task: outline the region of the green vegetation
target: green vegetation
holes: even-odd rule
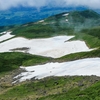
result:
[[[43,38],[55,36],[60,35],[75,35],[75,38],[71,39],[72,40],[80,40],[85,41],[88,47],[93,48],[98,48],[100,45],[99,33],[100,27],[96,27],[100,25],[100,15],[95,12],[91,10],[87,10],[85,11],[81,11],[83,12],[77,11],[71,12],[70,11],[69,16],[62,16],[64,13],[53,16],[48,18],[44,20],[44,22],[31,23],[25,24],[21,26],[17,27],[14,27],[12,30],[14,31],[11,33],[17,36],[21,36],[27,38]],[[68,19],[69,21],[67,22],[64,20]],[[93,28],[94,27],[96,28]]]
[[[95,18],[93,19],[97,18],[100,18],[100,15],[92,10],[87,10],[79,12],[83,17],[88,18]]]
[[[100,49],[97,49],[89,52],[85,52],[77,53],[66,55],[60,58],[58,58],[55,60],[61,62],[68,61],[76,60],[80,59],[89,58],[100,57]]]
[[[21,36],[27,38],[43,38],[55,36],[60,35],[74,35],[75,33],[79,33],[82,29],[86,29],[90,28],[90,29],[95,26],[99,26],[100,25],[99,21],[100,23],[100,15],[97,13],[91,10],[88,10],[84,11],[75,11],[69,12],[69,16],[64,16],[62,15],[66,13],[64,13],[55,15],[56,16],[52,16],[46,19],[44,19],[44,22],[27,23],[27,24],[15,26],[4,27],[0,27],[0,31],[8,30],[9,29],[13,31],[12,34],[16,35],[17,36]],[[68,22],[66,22],[66,19],[68,19]]]
[[[69,33],[73,33],[73,29],[71,28],[65,27],[67,28],[63,28],[58,25],[54,26],[56,25],[51,24],[47,23],[49,24],[44,25],[40,23],[39,24],[32,23],[30,24],[26,25],[28,26],[22,26],[18,28],[13,29],[12,35],[13,34],[17,36],[21,36],[27,38],[43,38],[55,36],[60,35],[68,34]]]
[[[65,61],[76,60],[86,58],[96,57],[100,57],[100,49],[98,49],[88,52],[84,52],[72,54],[67,55],[60,58],[55,59],[46,57],[39,56],[28,54],[23,53],[19,52],[14,52],[4,53],[0,53],[0,74],[6,72],[14,70],[19,68],[19,66],[30,66],[39,64],[43,64],[49,62],[60,62]]]
[[[4,53],[0,53],[0,81],[5,80],[4,76],[9,72],[11,72],[16,71],[19,67],[20,66],[29,66],[43,64],[49,62],[62,62],[76,60],[85,58],[100,57],[100,15],[95,12],[91,10],[87,10],[82,12],[78,11],[71,12],[70,11],[69,16],[61,16],[66,13],[64,13],[53,16],[46,19],[42,22],[30,23],[18,26],[0,27],[0,31],[9,30],[13,30],[12,34],[13,34],[19,37],[20,36],[31,39],[34,38],[43,38],[55,36],[60,35],[74,35],[76,36],[68,41],[79,40],[85,41],[89,48],[97,48],[94,50],[89,52],[85,52],[77,53],[66,55],[60,58],[55,59],[51,58],[34,55],[28,54],[29,53],[14,52]],[[3,82],[0,82],[0,93],[0,100],[100,100],[100,78],[95,76],[77,76],[69,77],[71,76],[67,76],[63,77],[50,77],[43,79],[39,80],[35,80],[34,78],[29,81],[24,82],[16,85],[15,86],[11,85],[9,87],[8,81],[5,85]],[[66,22],[66,20],[67,19],[70,21]],[[1,41],[4,42],[6,41]]]
[[[17,36],[21,36],[29,38],[38,38],[41,37],[39,38],[43,37],[41,38],[45,37],[43,38],[51,36],[53,34],[50,34],[55,32],[50,26],[44,25],[46,26],[40,25],[36,25],[38,24],[34,25],[35,26],[31,25],[33,26],[22,27],[19,29],[14,30],[12,34],[16,34]]]
[[[80,29],[88,26],[89,25],[93,25],[94,23],[94,27],[96,25],[98,25],[99,19],[99,14],[96,13],[92,11],[86,10],[88,11],[78,12],[80,11],[72,12],[70,13],[69,17],[63,17],[61,16],[65,13],[61,14],[60,14],[47,18],[49,19],[44,19],[46,20],[42,23],[31,23],[25,24],[21,26],[14,26],[0,27],[0,31],[9,30],[9,29],[14,31],[13,32],[12,34],[16,34],[16,36],[22,36],[28,38],[42,38],[49,37],[57,35],[69,34],[71,35],[75,34],[76,38],[75,36],[76,39],[85,40],[85,41],[90,48],[92,48],[99,47],[100,43],[99,37],[99,32],[100,28],[99,27],[97,28],[89,29],[85,29],[80,32],[76,34],[74,33],[79,30],[80,30]],[[30,65],[32,65],[32,61],[34,62],[34,60],[35,59],[31,59],[31,60],[27,60],[22,64]],[[67,18],[69,19],[69,23],[66,23],[65,20]],[[2,63],[5,63],[6,59],[5,61],[0,64],[3,66],[4,66]],[[16,62],[14,66],[14,70],[16,67]],[[5,67],[2,70],[3,70],[7,68]],[[36,62],[38,63],[38,59],[37,61],[35,61]],[[10,67],[8,67],[10,70],[11,65]],[[21,63],[17,65],[21,65]],[[90,21],[89,22],[89,23],[86,22]],[[93,24],[90,23],[92,22]],[[96,17],[96,21],[95,19]],[[91,22],[90,20],[91,18]],[[85,33],[87,34],[84,34]],[[94,42],[91,42],[92,41]],[[6,66],[8,65],[6,65],[5,65]]]
[[[79,90],[81,89],[77,88],[71,90],[66,93],[59,94],[55,95],[51,95],[46,97],[44,97],[38,100],[63,100],[61,99],[66,100],[100,100],[100,95],[99,97],[100,93],[100,80],[98,83],[94,84],[88,88],[84,90]]]
[[[9,89],[9,90],[0,95],[0,100],[4,99],[4,100],[8,99],[6,100],[25,100],[23,99],[32,100],[62,100],[60,99],[67,100],[65,99],[70,100],[80,100],[82,97],[82,100],[88,100],[85,98],[89,98],[89,96],[91,100],[94,100],[95,98],[99,98],[100,84],[100,78],[95,76],[77,76],[69,77],[71,76],[67,76],[63,77],[51,77],[39,80],[34,80],[32,83],[32,81],[24,83]]]
[[[33,55],[28,54],[17,52],[10,52],[8,53],[0,53],[0,74],[1,74],[5,72],[11,71],[19,68],[19,66],[23,66],[32,65],[45,63],[51,59],[49,58],[44,57]]]
[[[98,37],[94,36],[91,34],[89,34],[85,32],[78,32],[80,33],[76,33],[74,38],[73,38],[68,41],[78,40],[85,41],[85,42],[89,48],[96,48],[100,47],[100,39],[98,38],[99,36]]]
[[[81,31],[87,34],[91,35],[99,39],[100,39],[100,26],[96,26],[98,27],[89,28],[91,29],[85,29]]]
[[[75,33],[75,37],[71,39],[70,38],[70,42],[72,40],[80,40],[85,41],[88,47],[91,48],[96,48],[100,47],[100,27],[98,26],[96,27],[85,29],[83,29],[79,32]]]
[[[80,40],[85,41],[88,46],[88,47],[93,48],[100,48],[100,33],[99,35],[100,29],[99,25],[100,15],[95,12],[91,10],[87,10],[85,11],[81,11],[83,12],[77,11],[71,12],[70,11],[69,16],[61,16],[66,13],[64,13],[53,16],[48,18],[44,20],[44,22],[29,23],[19,26],[18,26],[0,27],[0,29],[9,29],[13,31],[12,34],[16,35],[17,36],[22,36],[26,38],[44,38],[59,35],[74,35],[76,36],[72,39],[70,40]],[[82,58],[95,57],[100,57],[100,49],[99,49],[89,52],[78,53],[72,54],[56,59],[49,58],[37,56],[27,54],[19,53],[6,53],[0,54],[0,72],[4,72],[13,70],[17,68],[22,65],[26,66],[38,64],[42,64],[47,62],[50,61],[66,61],[78,59]],[[67,19],[70,21],[68,22],[64,21]],[[12,63],[9,63],[10,62]]]

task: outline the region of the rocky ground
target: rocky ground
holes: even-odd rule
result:
[[[15,76],[24,71],[26,70],[21,69],[17,69],[13,71],[8,73],[5,75],[1,77],[0,78],[0,92],[1,92],[7,89],[8,88],[10,88],[14,86],[16,84],[13,84],[14,79],[12,78]],[[18,84],[18,82],[15,83]]]

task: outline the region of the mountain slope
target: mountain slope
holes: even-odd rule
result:
[[[74,37],[67,41],[65,39],[58,42],[62,43],[62,45],[65,45],[65,44],[74,42],[79,40],[84,41],[89,48],[93,48],[94,49],[98,48],[97,50],[91,51],[95,53],[88,52],[86,53],[84,53],[87,54],[86,58],[87,57],[98,57],[99,56],[99,52],[98,52],[97,51],[99,51],[100,44],[99,34],[99,30],[100,28],[98,27],[100,23],[99,24],[100,17],[99,17],[100,15],[95,12],[91,10],[88,10],[84,11],[78,11],[63,13],[53,16],[43,20],[39,21],[35,23],[28,23],[20,26],[16,26],[10,29],[10,31],[12,31],[11,35],[12,34],[16,36],[13,39],[2,41],[1,45],[0,43],[1,49],[2,51],[4,47],[6,51],[23,51],[23,49],[25,49],[24,51],[28,50],[32,47],[32,41],[34,40],[27,40],[27,42],[23,43],[23,40],[20,45],[22,42],[22,46],[16,46],[20,44],[19,43],[14,42],[11,40],[15,40],[17,39],[21,36],[29,39],[36,38],[42,38],[53,37],[52,39],[57,43],[57,39],[59,40],[61,38],[54,38],[53,36],[66,35],[74,35]],[[82,55],[80,52],[79,54],[80,56],[78,57],[77,53],[75,52],[69,52],[72,53],[76,53],[75,55],[73,54],[71,54],[77,57],[78,59],[83,57],[84,58],[85,56],[83,52]],[[45,41],[45,39],[41,39],[41,41],[39,42],[37,41],[38,39],[36,41],[40,44],[42,45],[38,47],[43,47],[44,45],[46,46],[45,43],[41,44],[40,42],[43,41]],[[15,43],[9,50],[7,50],[6,46],[7,45],[9,45],[10,46],[12,44]],[[87,22],[91,20],[92,21],[93,21],[90,27],[89,24],[91,24]],[[50,43],[46,42],[48,46],[46,47],[48,48],[50,48]],[[64,59],[60,56],[63,56],[66,58],[66,53],[63,54],[65,55],[58,56],[62,58],[60,59]],[[37,51],[35,45],[35,49],[32,51]],[[42,56],[47,52],[45,50],[44,53]],[[55,47],[55,52],[53,53],[55,53],[57,49]],[[71,61],[72,60],[72,57],[71,56],[67,56],[70,57],[71,57]],[[55,44],[59,47],[61,47],[57,44]],[[73,59],[75,59],[76,58],[74,56]],[[80,21],[83,20],[83,23]],[[31,46],[26,47],[29,45],[31,45]],[[73,48],[75,47],[72,47],[73,51],[74,50]],[[26,42],[26,39],[22,38],[25,40]],[[62,48],[60,49],[63,49],[63,47],[61,46]],[[49,51],[50,52],[52,49],[49,50]],[[85,16],[89,15],[88,16],[88,17]],[[29,44],[27,43],[31,43],[31,44]],[[23,44],[27,44],[28,45],[26,45]],[[54,48],[54,47],[55,46],[51,47]],[[37,55],[39,54],[37,53],[36,53]],[[78,44],[77,47],[78,49]],[[77,49],[76,51],[78,52]],[[67,22],[66,20],[67,18]],[[49,39],[51,38],[47,38]],[[7,44],[5,45],[3,44]],[[66,46],[68,46],[67,44]],[[40,50],[39,48],[38,50]],[[96,52],[98,53],[96,54]],[[68,58],[66,59],[67,60]],[[97,55],[98,54],[98,56]]]
[[[32,83],[32,80],[22,84],[15,86],[9,88],[8,91],[4,91],[0,96],[0,99],[3,100],[1,99],[7,100],[5,99],[10,100],[11,98],[11,100],[15,99],[22,100],[26,99],[33,100],[62,100],[60,99],[67,100],[65,99],[71,100],[69,99],[74,100],[78,100],[83,99],[81,100],[86,100],[90,99],[93,100],[97,98],[99,99],[100,83],[100,78],[95,76],[77,76],[69,77],[71,76],[67,76],[63,77],[51,77],[39,80],[34,80],[34,78]]]
[[[58,14],[37,22],[27,23],[23,25],[20,25],[8,27],[8,26],[2,28],[8,32],[7,30],[12,31],[11,35],[9,36],[14,35],[15,36],[11,38],[7,38],[0,42],[0,47],[2,51],[4,47],[7,52],[1,53],[0,54],[0,99],[6,100],[11,100],[15,99],[22,100],[26,99],[26,98],[30,100],[61,100],[61,99],[66,100],[66,99],[71,100],[89,100],[100,99],[99,95],[100,79],[99,77],[93,75],[97,75],[99,76],[100,65],[100,61],[96,59],[100,59],[100,37],[99,33],[100,27],[100,15],[95,12],[91,10],[87,10],[85,11],[74,11]],[[51,52],[51,49],[58,48],[54,50],[53,51],[53,56],[56,52],[57,53],[57,49],[59,49],[65,52],[65,51],[69,50],[70,46],[72,50],[74,50],[76,47],[82,50],[82,48],[85,46],[81,45],[81,49],[79,44],[75,43],[76,41],[84,42],[89,51],[88,52],[84,51],[77,52],[77,49],[75,52],[67,54],[61,55],[60,58],[43,57],[44,55],[40,56],[36,56],[41,54],[37,53],[37,55],[31,55],[29,51],[33,46],[32,52],[34,51],[35,52],[47,49],[49,49],[48,54],[52,53]],[[74,75],[87,75],[86,73],[90,73],[88,75],[92,75],[93,76],[68,76],[74,73]],[[39,77],[43,77],[45,76],[53,76],[51,77],[44,78],[40,80],[34,78]],[[53,78],[54,74],[59,75],[61,74],[61,72],[63,77],[54,77]],[[7,35],[8,34],[1,34],[1,39]],[[20,83],[20,79],[24,79],[24,82]],[[11,50],[7,50],[8,46],[12,49]],[[65,46],[65,44],[69,43],[70,44]],[[71,43],[74,43],[73,47],[71,47],[73,45]],[[37,45],[38,49],[35,49]],[[44,52],[45,55],[48,52]],[[36,70],[35,68],[39,69],[41,70]],[[74,65],[72,63],[76,62]],[[57,66],[54,64],[58,64]],[[64,44],[65,47],[63,48]],[[23,52],[24,50],[24,53],[20,53]],[[58,55],[61,53],[56,54]],[[20,47],[18,46],[21,45]],[[93,59],[92,61],[90,60]],[[82,73],[79,72],[81,71]],[[64,75],[69,75],[67,76]]]
[[[80,31],[85,28],[90,28],[95,26],[99,26],[100,25],[99,21],[100,19],[100,15],[93,11],[85,10],[87,11],[79,12],[81,11],[69,12],[71,13],[67,12],[68,13],[70,14],[66,16],[62,16],[65,14],[67,13],[65,13],[59,14],[48,18],[43,20],[42,22],[40,21],[39,23],[39,21],[36,23],[31,23],[23,25],[18,28],[17,27],[14,29],[12,34],[18,35],[19,36],[23,36],[29,38],[34,38],[43,37],[41,36],[45,37],[57,35],[64,34],[72,34],[76,32]],[[83,15],[90,16],[87,18]],[[66,23],[66,19],[68,20]]]

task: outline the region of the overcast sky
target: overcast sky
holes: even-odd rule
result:
[[[100,9],[100,0],[0,0],[0,10],[4,10],[8,9],[12,7],[24,6],[25,7],[35,7],[39,8],[43,6],[48,6],[46,5],[50,6],[48,5],[53,6],[63,6],[61,7],[66,6],[74,6],[75,7],[80,6],[84,6],[94,9]]]

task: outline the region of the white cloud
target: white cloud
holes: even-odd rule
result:
[[[46,4],[46,0],[40,0],[42,1],[38,0],[8,0],[10,1],[6,0],[0,0],[0,10],[4,10],[8,9],[12,7],[24,6],[25,8],[26,6],[33,7],[40,7],[46,5],[45,2]]]
[[[47,5],[56,6],[75,6],[73,7],[80,6],[86,6],[90,8],[96,9],[100,9],[100,0],[0,0],[0,10],[3,10],[8,9],[12,7],[18,7],[19,5],[24,6],[28,6],[35,7],[39,8],[39,7]]]

